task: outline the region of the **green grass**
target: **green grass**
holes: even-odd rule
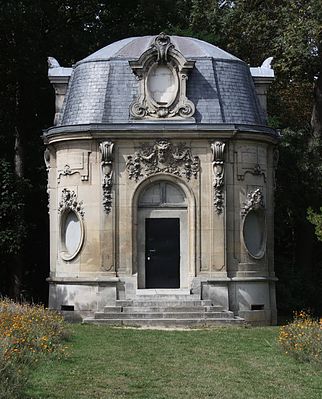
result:
[[[311,365],[298,363],[280,351],[276,342],[277,328],[219,328],[208,330],[166,331],[109,328],[102,326],[72,325],[73,335],[70,342],[71,354],[69,359],[61,361],[52,360],[40,365],[32,373],[26,397],[33,399],[110,399],[114,398],[149,399],[190,399],[217,398],[226,399],[245,398],[322,399],[322,373]]]

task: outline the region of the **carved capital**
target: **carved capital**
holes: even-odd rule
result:
[[[211,147],[213,158],[212,164],[213,168],[213,178],[214,200],[214,204],[217,214],[221,214],[223,212],[224,200],[224,195],[223,191],[224,187],[224,153],[226,144],[221,141],[216,141],[211,143]]]
[[[101,159],[102,179],[103,201],[103,206],[107,214],[111,213],[112,203],[112,199],[113,177],[114,172],[113,167],[113,154],[114,144],[110,139],[101,143],[100,144]]]

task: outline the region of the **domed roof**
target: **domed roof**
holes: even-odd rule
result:
[[[58,125],[111,124],[132,124],[134,119],[130,112],[131,105],[140,95],[140,83],[131,68],[130,63],[140,59],[143,54],[153,47],[157,36],[144,36],[127,38],[108,45],[76,63],[72,72]],[[249,66],[245,62],[213,45],[197,39],[188,37],[170,36],[170,43],[174,46],[175,50],[193,65],[189,74],[186,86],[186,96],[195,108],[193,118],[194,124],[242,124],[261,125],[265,124],[265,118],[257,100],[254,85]],[[183,121],[171,119],[175,123],[179,124]],[[159,118],[157,122],[164,123],[165,119]],[[140,122],[149,122],[143,118]]]
[[[140,58],[141,54],[150,48],[154,41],[155,36],[145,36],[143,37],[133,37],[124,39],[113,43],[97,51],[79,62],[79,63],[91,61],[119,59],[123,59],[127,60]],[[210,58],[228,60],[239,60],[238,58],[215,46],[201,40],[189,37],[170,36],[171,40],[177,50],[186,58]]]

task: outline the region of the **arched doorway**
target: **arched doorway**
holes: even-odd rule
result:
[[[182,288],[187,286],[188,282],[188,235],[187,212],[187,202],[185,194],[179,186],[169,181],[158,181],[151,184],[140,194],[138,204],[138,228],[137,232],[138,256],[138,288]]]

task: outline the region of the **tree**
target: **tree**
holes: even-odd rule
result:
[[[310,206],[308,209],[308,219],[315,227],[315,233],[317,237],[321,242],[322,240],[322,206],[320,209],[320,213],[318,213],[314,212],[312,208]]]
[[[318,258],[321,254],[321,247],[314,238],[314,231],[307,219],[307,208],[319,209],[321,205],[321,91],[321,33],[322,5],[320,0],[211,0],[165,0],[161,2],[118,0],[113,1],[81,0],[5,0],[0,3],[0,159],[10,176],[7,194],[1,186],[0,195],[12,195],[10,200],[17,213],[8,213],[6,220],[16,227],[12,233],[5,233],[6,226],[0,223],[0,234],[9,234],[17,244],[16,251],[5,253],[5,246],[0,247],[3,258],[2,266],[10,265],[6,272],[13,270],[13,264],[21,272],[27,285],[35,298],[45,299],[47,295],[45,279],[48,272],[48,224],[45,168],[43,162],[42,129],[52,125],[54,110],[54,94],[47,78],[47,55],[55,56],[62,65],[70,65],[111,42],[130,36],[157,34],[161,32],[193,36],[210,42],[234,54],[253,66],[259,65],[269,56],[274,56],[274,67],[277,77],[269,95],[269,107],[270,121],[273,126],[284,130],[280,151],[280,164],[277,172],[276,213],[276,269],[280,280],[279,303],[288,303],[287,310],[303,303],[298,293],[300,288],[310,286],[308,304],[317,303],[320,274]],[[294,282],[289,284],[289,275],[294,276]],[[16,293],[22,288],[16,287]]]

